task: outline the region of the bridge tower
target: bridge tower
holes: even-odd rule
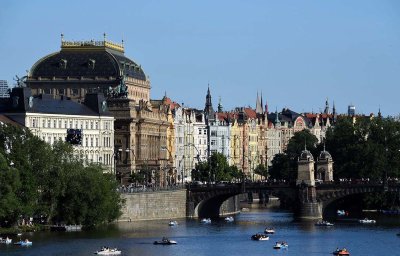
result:
[[[317,169],[316,174],[317,178],[322,180],[325,182],[329,182],[333,181],[333,160],[331,154],[327,151],[326,151],[324,146],[324,150],[322,151],[317,159]]]
[[[296,185],[307,184],[305,185],[311,186],[315,186],[314,167],[314,159],[311,153],[306,149],[304,149],[301,154],[298,160],[298,176],[296,181]]]
[[[322,218],[322,204],[317,201],[315,182],[314,159],[311,153],[305,148],[300,155],[298,162],[298,176],[296,182],[298,189],[299,207],[298,218],[304,220],[313,220]]]

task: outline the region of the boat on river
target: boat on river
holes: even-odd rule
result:
[[[288,243],[287,243],[283,241],[281,242],[276,242],[274,246],[273,245],[273,249],[287,249],[288,247]]]
[[[359,223],[366,224],[375,224],[376,222],[376,220],[373,220],[371,219],[366,218],[364,219],[359,220]]]
[[[334,226],[334,224],[324,220],[321,220],[316,223],[315,222],[315,226]]]
[[[210,224],[212,222],[210,218],[203,218],[202,220],[201,218],[201,223],[208,224]]]
[[[231,216],[227,216],[229,217],[225,217],[224,220],[227,222],[233,222],[234,220],[235,219]]]
[[[332,254],[336,256],[350,256],[350,254],[348,250],[346,248],[340,249],[337,248]]]
[[[251,236],[251,239],[257,241],[264,241],[269,240],[269,237],[263,234],[258,233],[256,234]]]
[[[173,220],[169,221],[169,224],[167,225],[172,226],[177,226],[178,224],[178,222],[176,221],[171,221]]]
[[[275,232],[274,228],[269,228],[267,227],[264,231],[265,234],[274,234]]]
[[[103,247],[98,251],[94,252],[94,254],[101,255],[119,255],[121,254],[121,250],[120,250],[116,248]]]
[[[157,245],[176,245],[177,243],[177,242],[166,237],[163,237],[161,241],[154,241],[154,243],[152,244]]]
[[[32,245],[32,241],[30,241],[27,239],[23,240],[21,240],[17,242],[14,243],[14,245],[26,246],[30,246]]]
[[[12,239],[11,239],[7,237],[5,238],[0,238],[0,243],[5,244],[11,244],[12,243]]]

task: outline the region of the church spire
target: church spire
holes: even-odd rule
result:
[[[208,88],[206,97],[205,110],[204,108],[205,115],[207,120],[214,120],[214,115],[215,113],[213,109],[212,104],[211,96],[209,84],[208,83]]]
[[[329,106],[328,99],[327,97],[325,104],[325,108],[324,112],[325,114],[329,114]]]
[[[257,91],[256,107],[256,113],[258,114],[262,114],[263,112],[262,107],[258,93]]]
[[[219,97],[218,110],[219,113],[223,112],[223,108],[221,102],[221,97]]]

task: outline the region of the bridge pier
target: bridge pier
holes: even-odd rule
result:
[[[301,188],[300,186],[298,193],[299,193],[300,205],[298,214],[297,218],[301,220],[311,220],[322,219],[323,217],[323,208],[322,203],[317,201],[316,190],[315,186],[302,186]]]

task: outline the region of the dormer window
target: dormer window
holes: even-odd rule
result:
[[[65,59],[61,59],[59,62],[59,67],[63,69],[66,69],[67,65],[67,60]]]
[[[90,69],[94,69],[95,67],[95,62],[97,62],[93,59],[89,59],[88,64],[88,68]]]

